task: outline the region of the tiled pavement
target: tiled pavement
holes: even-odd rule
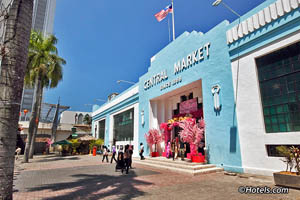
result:
[[[23,200],[45,199],[49,200],[80,199],[164,199],[219,199],[223,200],[240,199],[276,199],[285,200],[300,199],[300,190],[290,190],[288,194],[269,195],[265,194],[256,195],[252,194],[238,194],[238,186],[265,186],[274,187],[272,177],[252,176],[247,176],[243,177],[237,176],[227,176],[222,173],[208,174],[193,177],[181,174],[177,174],[166,170],[159,170],[139,165],[134,165],[134,169],[130,171],[128,175],[123,175],[119,172],[115,172],[115,164],[102,163],[100,157],[84,156],[63,157],[49,156],[38,156],[27,164],[22,164],[18,161],[16,164],[14,195],[14,200],[25,199]]]

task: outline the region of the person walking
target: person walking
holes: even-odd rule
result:
[[[180,142],[180,146],[179,153],[180,151],[181,160],[184,161],[184,158],[186,150],[186,144],[181,141]]]
[[[171,145],[171,149],[173,161],[174,161],[175,155],[175,147],[176,141],[177,140],[173,139]]]
[[[112,164],[113,160],[116,162],[117,162],[116,157],[115,159],[116,151],[116,147],[114,144],[112,147],[112,153],[111,162]]]
[[[108,164],[109,161],[108,158],[108,151],[106,146],[104,146],[103,153],[103,157],[102,162],[104,162],[105,157]]]
[[[143,143],[140,143],[140,156],[141,160],[144,160],[144,156],[143,155],[144,151],[144,147]]]
[[[129,156],[130,154],[129,162],[129,166],[131,170],[132,168],[132,160],[133,150],[133,146],[131,145],[129,145]]]
[[[126,174],[128,174],[130,162],[130,155],[129,150],[129,146],[128,143],[125,147],[124,154],[124,158],[126,170]]]
[[[116,167],[115,170],[116,172],[119,168],[121,171],[122,173],[122,175],[125,167],[125,164],[123,152],[119,152],[118,154]]]
[[[17,161],[20,154],[22,149],[19,147],[14,151],[16,152],[16,156],[15,158]]]

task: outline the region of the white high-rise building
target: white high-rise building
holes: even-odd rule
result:
[[[32,28],[37,31],[41,31],[44,35],[52,34],[53,33],[54,21],[56,4],[56,0],[34,0],[33,15],[32,24]],[[22,98],[21,107],[21,115],[20,119],[21,121],[25,121],[29,120],[30,115],[32,111],[34,102],[34,88],[30,88],[24,87]],[[24,110],[27,110],[28,112],[25,117]]]
[[[44,35],[53,33],[54,20],[56,4],[56,0],[34,0],[33,16],[32,27],[34,30],[38,30],[42,31]]]

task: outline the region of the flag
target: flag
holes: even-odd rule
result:
[[[155,15],[156,18],[158,22],[162,21],[168,14],[168,13],[172,13],[173,11],[172,4],[169,5],[165,8],[156,14]]]

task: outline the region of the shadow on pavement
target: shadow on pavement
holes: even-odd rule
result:
[[[50,157],[52,158],[47,158],[39,160],[34,161],[37,162],[48,162],[53,161],[68,160],[80,160],[80,158],[78,157]]]
[[[43,198],[46,200],[76,199],[87,199],[92,200],[108,198],[121,199],[131,199],[135,197],[141,196],[145,194],[145,192],[141,191],[134,186],[149,185],[153,184],[148,182],[133,179],[138,176],[134,171],[130,171],[130,173],[126,175],[115,176],[107,175],[96,175],[80,174],[72,175],[73,177],[78,178],[76,181],[50,184],[42,186],[29,189],[31,191],[50,190],[54,192],[64,192],[61,190],[73,190],[65,193],[65,194],[53,196],[54,197]]]

